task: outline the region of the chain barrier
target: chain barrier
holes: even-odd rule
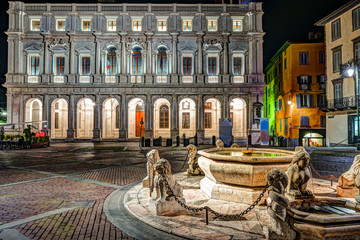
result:
[[[331,182],[331,186],[333,186],[333,181],[338,181],[338,179],[334,176],[333,175],[325,176],[320,175],[314,167],[312,163],[308,164],[310,165],[312,172],[314,172],[316,176],[322,179],[329,179],[330,177]]]
[[[219,213],[207,206],[201,207],[192,207],[185,204],[187,203],[182,202],[174,193],[169,184],[164,174],[165,173],[161,173],[161,176],[165,183],[166,188],[167,188],[178,204],[187,210],[194,212],[199,212],[205,210],[206,212],[206,225],[208,225],[208,212],[209,212],[215,215],[215,219],[218,218],[229,220],[237,219],[241,217],[251,211],[261,200],[264,196],[269,187],[272,186],[273,182],[269,183],[270,182],[267,182],[265,187],[259,195],[259,196],[255,201],[255,202],[242,212],[238,214],[223,214]]]

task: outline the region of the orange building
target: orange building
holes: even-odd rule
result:
[[[279,69],[281,76],[274,85],[280,93],[275,101],[276,136],[278,145],[287,146],[325,146],[326,132],[325,126],[326,122],[325,113],[321,112],[318,106],[321,99],[325,99],[326,80],[325,69],[325,48],[324,43],[307,41],[309,42],[286,42],[282,48],[282,52],[279,56],[282,63]]]

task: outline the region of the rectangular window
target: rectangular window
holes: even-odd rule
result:
[[[217,20],[208,20],[208,31],[217,31]]]
[[[61,19],[57,19],[59,20],[56,20],[56,30],[59,31],[65,31],[65,20]]]
[[[158,31],[167,31],[167,21],[165,20],[158,20]]]
[[[322,127],[326,127],[326,116],[320,116],[320,126]]]
[[[55,112],[55,129],[59,129],[59,113],[57,112]]]
[[[234,76],[241,76],[242,74],[241,69],[242,71],[242,57],[233,57],[233,70]]]
[[[183,75],[186,76],[191,76],[192,74],[192,57],[183,57]]]
[[[184,112],[186,113],[182,113],[182,128],[185,129],[189,129],[190,127],[190,113],[188,112]]]
[[[277,103],[278,103],[275,99],[274,106],[276,112],[278,109]]]
[[[320,75],[316,76],[318,77],[319,90],[325,90],[326,88],[326,75],[322,74],[324,75]]]
[[[36,76],[39,75],[39,68],[40,64],[39,63],[40,57],[38,56],[31,56],[30,58],[31,70],[31,74],[32,76]]]
[[[288,69],[287,68],[287,58],[284,58],[284,70]]]
[[[353,11],[353,30],[356,30],[360,28],[360,7],[354,10]]]
[[[211,76],[216,76],[217,74],[217,57],[208,57],[208,75]]]
[[[354,58],[356,59],[360,59],[360,42],[356,43],[354,45]]]
[[[106,56],[107,56],[107,60],[106,73],[107,76],[115,76],[117,72],[117,66],[116,51],[111,48]]]
[[[340,19],[337,20],[332,23],[332,39],[333,41],[341,37],[340,24]]]
[[[142,63],[142,58],[141,49],[139,48],[135,48],[132,58],[132,75],[137,76],[138,76],[142,75],[143,70]]]
[[[299,64],[301,65],[305,65],[309,64],[308,53],[309,52],[300,52],[299,55]]]
[[[107,30],[110,31],[116,31],[116,20],[107,20]]]
[[[205,128],[207,129],[211,129],[212,127],[212,116],[211,112],[205,112]]]
[[[296,97],[296,104],[297,108],[306,108],[313,107],[313,95],[311,94],[297,94]]]
[[[160,109],[160,128],[169,128],[169,108],[166,106],[161,106]]]
[[[90,57],[82,57],[81,60],[82,60],[81,71],[81,75],[90,75]]]
[[[280,127],[279,126],[279,131],[282,132],[282,119],[279,119]]]
[[[91,31],[91,20],[82,20],[82,31]]]
[[[301,75],[303,76],[298,76],[298,82],[300,91],[301,90],[310,90],[310,85],[312,81],[312,77],[307,75]]]
[[[341,56],[341,52],[340,50],[338,51],[334,51],[333,54],[333,72],[338,72],[340,71],[340,67],[342,63]]]
[[[182,23],[183,29],[183,31],[192,31],[192,20],[183,20],[183,25]]]
[[[142,20],[133,20],[132,23],[132,27],[133,31],[141,31],[142,29]]]
[[[288,132],[288,118],[285,118],[284,129],[285,127],[285,132]]]
[[[319,64],[325,64],[325,52],[324,51],[320,51],[319,54]]]
[[[233,31],[242,31],[242,20],[233,20]]]
[[[211,110],[212,108],[212,103],[210,102],[206,102],[204,108],[205,106],[205,110]]]
[[[40,19],[32,19],[31,22],[31,30],[34,31],[40,31]]]
[[[341,99],[342,97],[342,83],[337,83],[335,84],[334,85],[334,98],[337,99]]]
[[[282,99],[279,99],[278,102],[278,109],[279,111],[282,110]]]
[[[56,73],[54,73],[58,76],[62,76],[65,75],[65,57],[61,56],[60,57],[56,57]]]
[[[309,116],[301,116],[300,123],[301,127],[306,127],[310,126],[309,123]]]
[[[326,95],[324,94],[318,94],[317,97],[317,107],[322,108],[326,107]]]

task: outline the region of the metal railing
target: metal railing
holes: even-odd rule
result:
[[[336,98],[338,99],[321,100],[319,103],[319,108],[322,109],[331,110],[349,108],[356,108],[356,97],[354,96],[350,96],[352,97]]]

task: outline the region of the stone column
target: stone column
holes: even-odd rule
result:
[[[223,94],[224,100],[223,112],[222,110],[223,114],[224,112],[223,118],[230,118],[230,114],[229,99],[229,95],[225,94],[224,96]]]
[[[152,106],[151,95],[146,95],[145,112],[145,137],[148,138],[152,138],[153,136],[152,124],[153,120]]]
[[[198,143],[201,144],[205,143],[204,142],[204,112],[203,99],[203,95],[198,95],[197,98],[198,98],[197,105],[197,115],[196,120],[197,118],[197,125],[196,123],[197,129]]]
[[[101,84],[101,51],[100,47],[101,45],[99,37],[100,33],[94,33],[95,49],[95,71],[94,80],[94,84]]]
[[[171,135],[171,139],[172,137],[174,141],[177,135],[178,137],[179,135],[179,110],[178,101],[178,97],[177,95],[173,95],[172,98],[172,105],[171,110],[172,108],[171,114],[171,118],[172,122],[171,127],[172,125]]]
[[[8,73],[6,74],[11,74],[15,72],[15,53],[14,48],[15,50],[14,43],[14,39],[10,39],[10,36],[7,41],[8,43]]]
[[[120,120],[119,137],[119,141],[126,141],[127,139],[127,134],[126,125],[127,115],[126,100],[126,96],[127,95],[123,94],[121,96],[121,105],[119,108],[120,112],[119,117],[120,115]]]
[[[8,92],[6,95],[7,97],[7,123],[12,123],[12,119],[13,121],[12,117],[13,115],[12,110],[13,112],[12,107],[13,94]]]
[[[152,59],[152,38],[153,34],[152,32],[148,32],[146,33],[145,33],[147,41],[147,45],[146,68],[145,80],[145,84],[153,84],[153,80],[152,71],[151,67],[152,67],[151,61]]]
[[[127,82],[127,64],[126,47],[126,38],[127,32],[123,32],[119,33],[121,37],[121,71],[120,80],[120,84],[126,84]]]
[[[178,60],[177,55],[177,49],[178,37],[179,33],[175,32],[177,33],[171,33],[172,39],[172,61],[171,84],[178,84],[179,82],[178,68],[177,61]]]
[[[50,111],[49,110],[50,105],[49,102],[49,95],[47,94],[45,94],[43,100],[42,118],[41,121],[48,121],[41,124],[43,132],[48,130],[48,126],[50,126],[48,116]]]
[[[75,52],[75,41],[74,36],[76,35],[70,34],[69,34],[70,52],[70,58],[69,65],[70,73],[68,77],[68,82],[71,84],[75,84],[76,80],[77,68]]]
[[[230,83],[229,67],[229,63],[228,46],[229,39],[228,38],[230,34],[231,33],[225,32],[223,34],[222,32],[223,38],[223,73],[222,82],[226,84]]]
[[[257,59],[256,57],[257,65],[257,82],[262,83],[264,83],[263,65],[263,41],[262,39],[258,39],[256,42],[256,47]]]
[[[204,33],[202,32],[198,32],[197,34],[196,32],[197,38],[197,43],[198,47],[197,54],[197,74],[196,78],[197,78],[196,82],[199,84],[203,84],[204,82],[203,65],[203,56],[202,45]]]
[[[100,95],[95,95],[94,115],[94,125],[93,136],[92,141],[100,141],[101,139],[101,120],[100,122],[101,116],[100,117],[101,112]]]
[[[44,71],[42,75],[41,83],[44,84],[49,84],[50,82],[51,66],[51,59],[50,52],[48,47],[50,43],[49,37],[50,36],[46,35],[44,37],[44,56],[43,67]]]
[[[67,136],[66,141],[69,142],[73,142],[74,140],[75,131],[74,126],[74,114],[75,110],[74,105],[74,95],[70,95],[69,101],[68,114],[68,125]]]

